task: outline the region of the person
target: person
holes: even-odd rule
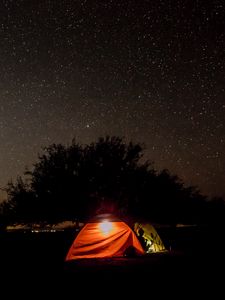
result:
[[[139,228],[137,236],[139,241],[140,241],[140,242],[142,246],[145,251],[147,250],[147,241],[144,237],[144,230],[141,228]]]

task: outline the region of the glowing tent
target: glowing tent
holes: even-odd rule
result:
[[[70,248],[66,257],[66,261],[75,259],[90,258],[98,258],[115,257],[122,256],[130,249],[135,249],[135,254],[139,255],[144,254],[144,251],[134,232],[132,231],[130,227],[120,220],[113,218],[111,215],[105,214],[97,217],[85,225],[81,230],[75,239]]]
[[[162,241],[155,228],[151,224],[147,223],[135,223],[134,226],[134,230],[137,235],[139,239],[139,240],[143,239],[143,242],[145,245],[142,244],[143,248],[145,249],[146,253],[159,252],[166,251],[166,249]]]

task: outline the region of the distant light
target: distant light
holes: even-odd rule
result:
[[[113,228],[113,226],[112,222],[106,221],[104,221],[100,223],[99,226],[101,231],[104,235],[108,235]]]

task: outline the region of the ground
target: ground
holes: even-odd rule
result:
[[[127,297],[138,293],[149,299],[151,294],[165,295],[180,294],[180,300],[187,294],[191,295],[197,291],[207,294],[209,290],[215,294],[221,290],[223,286],[224,259],[223,230],[216,231],[212,228],[205,230],[181,230],[172,233],[168,231],[160,232],[168,249],[165,253],[150,254],[142,257],[129,257],[98,259],[89,259],[65,262],[65,256],[74,238],[74,234],[70,232],[49,233],[1,233],[1,277],[2,287],[6,288],[8,294],[15,292],[14,286],[18,288],[16,293],[29,294],[28,289],[32,288],[33,294],[42,296],[48,293],[55,297],[64,294],[63,298],[72,293],[82,293],[82,295],[101,296],[110,297],[115,293],[123,293]]]

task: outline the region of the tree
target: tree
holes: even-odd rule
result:
[[[35,210],[34,195],[27,184],[23,181],[21,177],[18,177],[15,184],[11,181],[8,184],[6,191],[8,194],[8,201],[3,203],[1,206],[2,214],[3,215],[6,222],[10,220],[11,222],[15,221],[24,222],[30,222],[34,220],[36,211]]]
[[[99,212],[110,212],[125,213],[132,209],[143,184],[140,179],[152,172],[150,167],[150,163],[140,164],[140,159],[143,155],[143,150],[142,145],[130,143],[126,144],[123,138],[108,136],[100,139],[95,143],[84,146],[80,145],[73,140],[71,145],[67,147],[60,144],[54,144],[43,149],[43,154],[38,156],[38,162],[34,164],[32,171],[25,172],[25,181],[20,177],[14,185],[11,181],[7,188],[9,197],[7,204],[4,205],[4,212],[14,221],[15,217],[20,221],[27,221],[27,220],[55,222],[66,219],[83,218]]]
[[[38,156],[38,160],[33,166],[33,170],[24,172],[25,180],[19,177],[15,183],[10,182],[7,187],[8,195],[8,201],[2,205],[2,211],[7,220],[25,222],[56,222],[68,219],[85,219],[97,213],[104,213],[109,212],[121,216],[129,215],[153,220],[157,222],[175,223],[180,222],[196,221],[201,214],[201,208],[205,199],[194,187],[185,188],[183,182],[175,175],[171,175],[167,169],[157,173],[150,161],[143,161],[143,145],[125,142],[124,138],[107,136],[99,138],[97,142],[81,146],[74,139],[70,145],[54,144],[43,149],[43,153]]]

